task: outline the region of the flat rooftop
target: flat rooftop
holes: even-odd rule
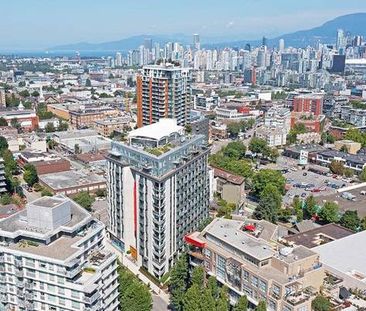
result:
[[[59,172],[57,173],[46,174],[39,176],[40,181],[48,186],[55,191],[64,189],[68,188],[79,187],[95,184],[105,183],[106,181],[104,177],[90,172],[85,173],[81,171],[74,171],[70,171]]]
[[[153,124],[142,127],[132,131],[128,134],[128,138],[134,138],[139,137],[148,138],[156,140],[160,140],[164,137],[168,137],[173,133],[183,133],[184,127],[177,125],[177,119],[171,119],[165,118],[167,119],[162,119],[158,122]]]
[[[47,207],[52,208],[57,206],[65,202],[65,200],[61,200],[56,198],[50,197],[44,196],[46,197],[42,197],[32,202],[33,205],[37,205],[43,207]]]
[[[335,240],[341,239],[348,236],[353,234],[353,231],[336,224],[329,224],[319,227],[303,232],[285,237],[284,239],[297,245],[302,245],[308,248],[313,248],[319,246],[319,244],[322,244],[328,240],[334,241]]]
[[[333,268],[341,272],[352,276],[362,281],[362,278],[354,274],[362,274],[365,279],[366,277],[366,231],[361,232],[357,233],[332,242],[313,248],[315,252],[319,253],[321,260],[324,264]]]
[[[264,260],[269,258],[273,256],[275,252],[273,251],[271,246],[263,240],[254,237],[246,233],[242,230],[243,222],[241,221],[230,220],[219,218],[210,224],[204,235],[207,241],[217,244],[221,241],[238,249],[258,260]],[[211,238],[212,237],[219,241],[216,242]]]

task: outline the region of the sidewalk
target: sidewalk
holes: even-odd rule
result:
[[[160,297],[166,304],[166,309],[167,311],[170,299],[169,294],[168,294],[162,290],[155,284],[149,280],[146,276],[139,271],[139,267],[132,261],[126,256],[120,252],[109,243],[109,241],[106,241],[106,243],[105,247],[109,250],[117,255],[122,265],[126,267],[135,275],[145,284],[149,286],[153,293]],[[160,308],[158,309],[154,309],[157,310],[163,310]]]

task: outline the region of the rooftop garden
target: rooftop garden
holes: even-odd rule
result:
[[[169,151],[175,147],[171,144],[169,143],[163,146],[151,148],[144,148],[144,151],[154,155],[157,156],[159,156]]]

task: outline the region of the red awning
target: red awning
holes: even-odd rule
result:
[[[186,235],[184,238],[185,242],[192,245],[200,248],[204,248],[205,247],[205,243],[196,238],[189,235]]]

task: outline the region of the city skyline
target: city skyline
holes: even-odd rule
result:
[[[166,1],[160,0],[153,8],[148,1],[133,2],[128,0],[122,3],[112,0],[103,3],[91,3],[79,0],[76,4],[68,0],[64,1],[53,1],[52,6],[41,0],[29,0],[27,10],[23,10],[21,1],[8,1],[2,4],[2,10],[10,14],[4,14],[0,22],[0,33],[4,39],[0,45],[0,49],[46,49],[55,45],[82,42],[100,42],[118,40],[134,35],[149,34],[167,34],[182,33],[189,35],[196,33],[200,34],[203,42],[209,38],[234,40],[243,39],[257,39],[264,35],[270,37],[274,37],[288,32],[311,28],[341,15],[366,11],[366,3],[356,0],[352,0],[347,2],[336,0],[329,5],[329,1],[321,2],[313,0],[293,3],[289,6],[289,1],[285,0],[273,2],[267,0],[257,1],[247,0],[239,4],[232,0],[227,1],[223,4],[217,1],[201,2],[186,1],[181,3],[175,3],[174,7],[165,5]]]

